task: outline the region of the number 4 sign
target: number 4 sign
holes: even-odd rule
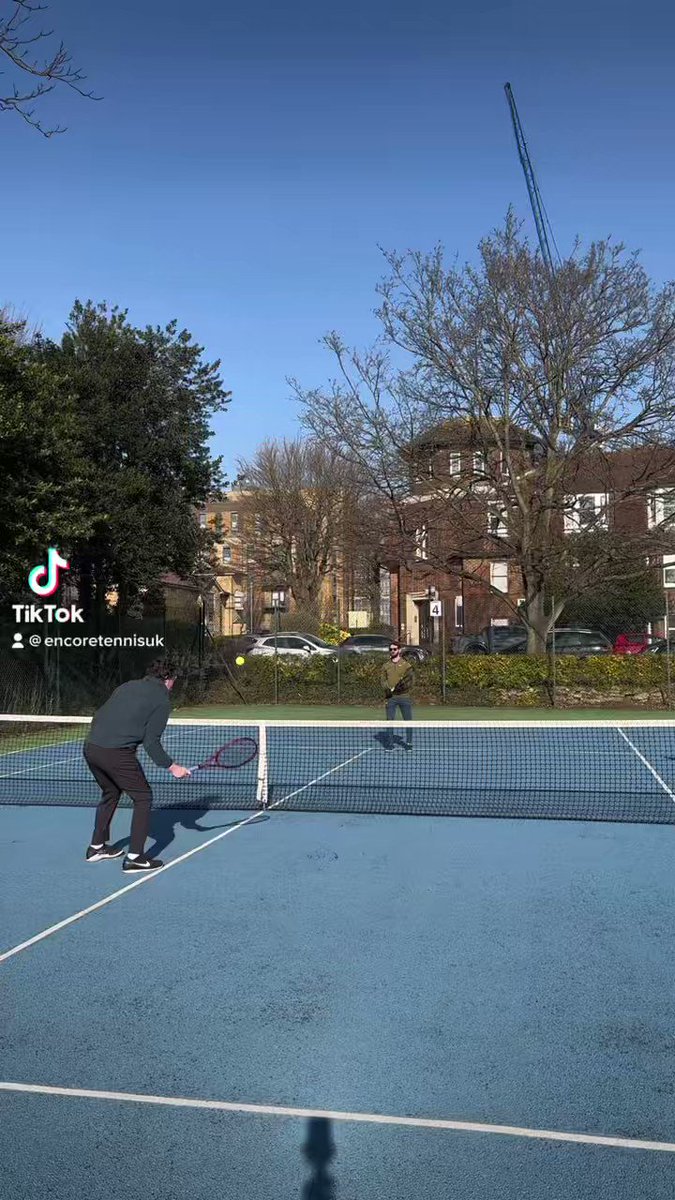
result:
[[[435,618],[441,618],[443,614],[443,608],[441,600],[434,600],[430,602],[429,611],[430,617]]]

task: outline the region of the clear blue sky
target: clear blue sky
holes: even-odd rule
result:
[[[223,364],[223,379],[235,395],[228,413],[217,419],[214,446],[230,466],[264,437],[295,433],[298,416],[285,377],[317,385],[331,374],[331,360],[317,342],[333,327],[361,346],[376,333],[374,286],[383,271],[378,244],[393,249],[430,248],[439,240],[462,258],[470,256],[480,236],[501,221],[510,202],[531,222],[502,87],[511,81],[561,253],[569,249],[577,232],[585,240],[610,234],[643,252],[644,264],[659,281],[675,277],[675,11],[671,4],[568,0],[563,6],[535,0],[459,2],[343,0],[339,5],[208,0],[52,1],[48,18],[104,99],[96,105],[58,94],[44,105],[44,119],[67,122],[69,132],[47,143],[13,117],[0,115],[3,175],[0,303],[11,302],[51,335],[58,337],[75,296],[125,305],[138,324],[179,318]]]

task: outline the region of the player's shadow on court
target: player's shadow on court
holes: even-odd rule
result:
[[[241,818],[217,825],[203,825],[199,823],[210,810],[153,809],[152,814],[150,839],[145,850],[149,857],[159,857],[175,840],[178,828],[206,834],[241,824]],[[129,836],[114,842],[115,849],[128,848]]]
[[[300,1200],[337,1200],[335,1180],[329,1171],[329,1166],[336,1153],[336,1149],[333,1137],[331,1121],[326,1118],[310,1118],[307,1123],[307,1132],[303,1148],[303,1154],[310,1166],[312,1173],[303,1186]]]
[[[386,731],[381,731],[374,735],[374,739],[382,747],[387,750],[391,750],[399,747],[407,749],[407,738],[400,733],[392,730],[392,732]]]

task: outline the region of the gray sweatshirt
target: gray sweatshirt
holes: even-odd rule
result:
[[[87,742],[99,747],[136,749],[141,743],[151,759],[160,767],[169,768],[174,761],[164,749],[160,741],[170,714],[170,697],[163,680],[152,677],[147,677],[141,680],[133,680],[119,686],[93,717]]]

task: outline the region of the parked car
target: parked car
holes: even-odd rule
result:
[[[523,625],[489,626],[473,637],[467,637],[464,647],[459,649],[459,653],[486,654],[512,654],[525,653],[527,648],[527,629]],[[555,640],[552,634],[548,634],[547,647],[550,651],[555,644],[555,654],[583,657],[608,654],[612,652],[612,643],[602,632],[586,629],[560,627],[555,629]]]
[[[285,655],[307,657],[314,655],[327,656],[335,656],[337,648],[310,635],[291,633],[283,630],[277,635],[273,634],[259,635],[248,635],[253,639],[247,649],[248,656],[272,656],[277,653]]]
[[[342,656],[377,654],[388,654],[392,639],[383,635],[375,634],[356,634],[349,637],[340,644],[339,651]],[[418,645],[406,645],[401,647],[402,657],[408,660],[420,663],[425,661],[429,656],[428,651]]]
[[[639,652],[642,654],[666,654],[668,651],[668,644],[666,638],[654,638]],[[671,654],[675,653],[675,644],[671,638],[670,647]]]
[[[614,645],[613,650],[615,654],[635,654],[643,652],[649,645],[650,641],[649,635],[645,633],[628,632],[619,634],[616,639]]]
[[[455,652],[462,654],[518,653],[526,651],[527,641],[527,630],[521,623],[502,626],[487,626],[478,633],[473,635],[465,635],[459,639]]]

